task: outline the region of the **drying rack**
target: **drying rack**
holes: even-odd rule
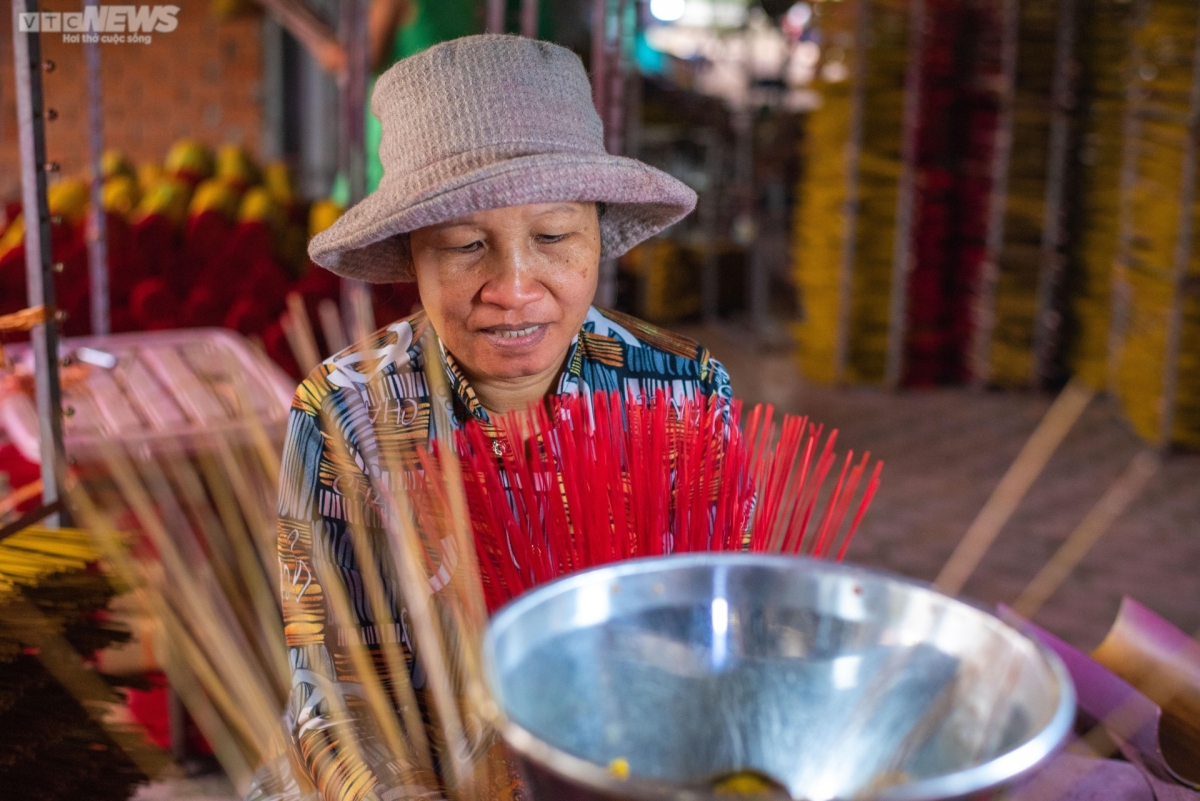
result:
[[[1075,89],[1073,71],[1079,10],[1076,0],[1059,0],[1055,36],[1044,201],[1033,328],[1033,368],[1028,380],[1035,385],[1051,380],[1055,355],[1061,345],[1062,322],[1055,303],[1062,286],[1065,269],[1063,247],[1066,237],[1067,189]],[[993,154],[985,256],[976,287],[971,356],[973,386],[982,387],[991,380],[991,348],[996,319],[995,310],[1000,254],[1004,247],[1009,171],[1011,161],[1019,50],[1021,0],[1002,0],[1000,116]]]
[[[64,449],[58,353],[58,313],[55,296],[46,175],[57,170],[57,165],[46,160],[44,126],[49,117],[44,106],[42,73],[52,71],[55,65],[41,58],[40,35],[37,31],[23,32],[20,23],[22,15],[39,13],[37,0],[12,0],[12,17],[22,196],[25,224],[25,245],[31,344],[34,355],[36,404],[39,422],[43,505],[4,529],[7,535],[44,520],[49,526],[70,525],[69,515],[61,500],[61,483],[65,476],[66,459]]]
[[[907,32],[904,58],[902,123],[897,135],[900,154],[891,256],[883,384],[894,389],[902,383],[906,367],[905,343],[908,337],[909,282],[914,268],[914,246],[919,198],[917,183],[918,140],[923,98],[923,58],[928,44],[929,12],[925,0],[907,0],[906,11]],[[1078,0],[1060,0],[1056,32],[1045,207],[1038,274],[1037,310],[1034,316],[1035,368],[1031,381],[1048,375],[1061,340],[1061,324],[1054,304],[1063,283],[1066,194],[1070,152],[1074,84],[1072,76]],[[1011,156],[1021,0],[996,0],[999,26],[1000,62],[996,93],[999,109],[989,174],[991,186],[987,212],[985,254],[974,294],[973,335],[968,352],[973,384],[980,386],[989,382],[990,346],[994,328],[998,262],[1004,239],[1009,167]],[[844,231],[837,269],[838,305],[835,317],[833,382],[845,383],[850,347],[850,295],[854,285],[861,210],[860,186],[867,66],[871,48],[869,33],[875,4],[870,0],[856,0],[849,139],[845,156],[847,167]]]

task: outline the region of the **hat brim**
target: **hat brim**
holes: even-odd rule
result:
[[[695,207],[697,195],[688,185],[638,160],[604,154],[552,153],[511,158],[466,173],[428,193],[411,197],[385,178],[377,190],[346,211],[333,225],[310,240],[308,251],[313,261],[341,276],[376,283],[388,283],[405,280],[405,255],[395,236],[484,210],[537,203],[568,202],[604,202],[607,210],[600,221],[603,258],[615,258],[686,216]]]

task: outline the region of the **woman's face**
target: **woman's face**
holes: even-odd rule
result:
[[[595,203],[557,203],[517,206],[485,211],[410,233],[410,249],[421,301],[437,333],[471,379],[505,380],[536,376],[559,368],[573,337],[577,334],[596,292],[601,247],[598,217]]]

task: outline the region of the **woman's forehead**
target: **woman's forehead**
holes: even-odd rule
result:
[[[484,227],[497,224],[511,224],[516,222],[531,221],[553,216],[568,216],[585,214],[596,206],[591,202],[558,202],[551,203],[511,206],[477,212],[450,220],[434,226],[430,226],[430,230],[443,230],[456,227]]]

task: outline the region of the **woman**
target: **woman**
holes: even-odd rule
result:
[[[340,649],[350,642],[409,641],[402,626],[383,631],[373,623],[367,603],[356,603],[357,626],[349,630],[328,625],[318,568],[340,571],[348,588],[361,587],[347,527],[357,524],[382,537],[370,495],[375,487],[397,486],[385,467],[411,458],[413,445],[429,442],[431,413],[426,371],[444,370],[449,379],[455,425],[472,417],[482,422],[555,393],[665,390],[675,396],[730,395],[727,373],[703,347],[630,318],[592,307],[601,259],[616,257],[685,216],[695,205],[695,194],[682,183],[638,161],[607,155],[585,71],[578,57],[562,47],[517,36],[466,36],[401,61],[379,79],[371,108],[382,122],[381,158],[386,171],[378,189],[309,243],[312,259],[342,276],[375,282],[416,281],[425,311],[391,325],[323,363],[301,384],[292,406],[280,488],[279,546],[286,631],[294,682],[288,715],[302,776],[324,799],[410,797],[396,766],[372,748],[338,748],[338,738],[357,735],[332,717],[325,694],[332,685],[354,695],[351,669]],[[424,352],[422,333],[431,324],[440,344],[434,353]]]

